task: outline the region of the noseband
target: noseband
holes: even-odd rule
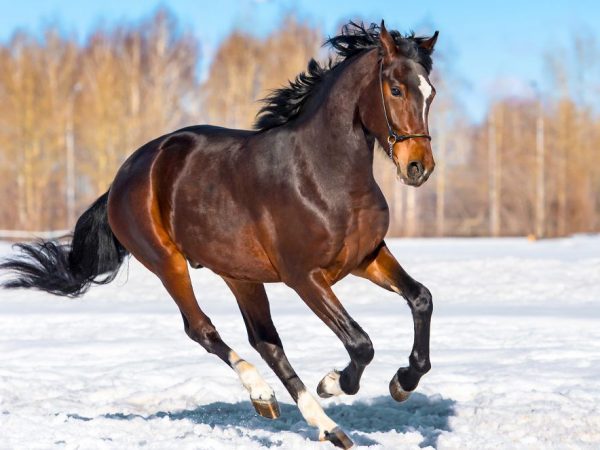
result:
[[[431,141],[431,136],[427,134],[399,134],[395,131],[393,129],[388,118],[385,102],[383,88],[383,59],[380,64],[379,76],[379,80],[381,96],[384,114],[388,130],[388,136],[387,140],[389,148],[388,149],[388,153],[389,157],[393,160],[393,147],[396,142],[401,142],[413,138],[426,138]]]

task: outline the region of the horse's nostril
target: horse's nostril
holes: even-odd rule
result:
[[[408,177],[413,179],[417,179],[423,175],[424,171],[424,169],[422,163],[418,161],[412,161],[408,163],[407,169],[407,173]]]

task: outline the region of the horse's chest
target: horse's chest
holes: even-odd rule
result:
[[[389,223],[389,213],[386,207],[371,209],[361,209],[356,211],[349,222],[347,229],[338,251],[330,266],[327,270],[332,281],[336,281],[344,277],[353,270],[369,255],[376,249],[383,239],[387,231]]]

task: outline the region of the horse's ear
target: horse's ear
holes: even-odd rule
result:
[[[396,55],[397,51],[396,45],[394,39],[391,35],[387,30],[384,24],[384,22],[382,19],[380,27],[380,44],[383,58],[386,63],[389,63],[394,56]]]
[[[436,32],[432,36],[428,38],[424,38],[424,39],[420,41],[419,46],[425,50],[431,53],[433,50],[437,40],[439,33],[439,31],[434,31]]]

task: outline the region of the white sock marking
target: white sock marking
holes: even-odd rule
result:
[[[247,389],[250,394],[251,399],[256,400],[267,400],[274,396],[274,392],[272,389],[264,380],[253,365],[240,358],[234,351],[231,351],[228,358],[232,366],[238,375],[243,386]]]
[[[322,440],[325,438],[325,431],[330,432],[338,425],[327,416],[318,402],[311,394],[303,390],[299,395],[297,404],[303,416],[308,424],[319,428],[319,439]]]
[[[331,395],[336,396],[340,395],[345,394],[340,386],[340,372],[334,370],[327,374],[323,380],[323,388],[325,392]]]
[[[426,109],[427,101],[432,93],[432,87],[428,81],[424,76],[419,74],[418,76],[419,80],[419,88],[423,96],[423,108],[422,112],[423,118],[423,125],[427,124],[426,123]]]

